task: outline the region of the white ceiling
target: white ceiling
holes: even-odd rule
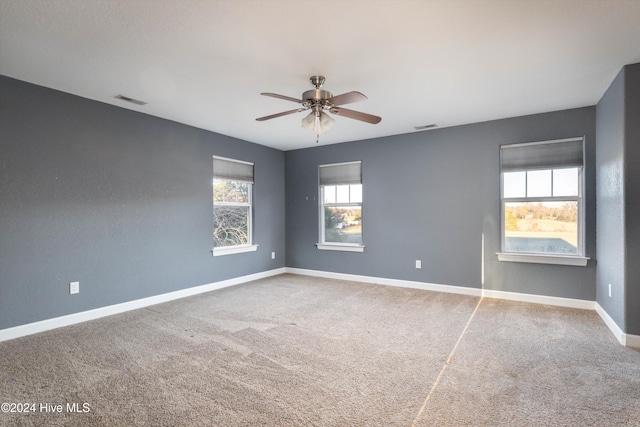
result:
[[[308,77],[319,73],[327,78],[324,88],[335,95],[354,90],[364,93],[370,99],[347,107],[383,117],[377,126],[338,116],[334,128],[320,137],[320,145],[413,132],[415,126],[435,123],[443,127],[596,104],[622,66],[640,61],[640,0],[313,0],[0,0],[0,74],[283,150],[315,146],[315,136],[299,126],[305,112],[258,123],[254,118],[296,108],[292,102],[261,96],[259,92],[273,92],[297,98],[311,87]],[[139,107],[113,98],[119,94],[149,102]]]

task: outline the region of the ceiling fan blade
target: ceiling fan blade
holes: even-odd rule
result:
[[[349,92],[329,98],[326,100],[337,106],[351,103],[363,101],[369,99],[365,95],[361,93],[356,91],[351,91],[353,92]]]
[[[296,109],[278,113],[258,118],[255,119],[258,121],[263,121],[283,116],[303,111],[306,109],[302,108],[298,108],[300,109]]]
[[[328,110],[332,113],[341,116],[362,121],[373,124],[377,124],[381,121],[381,117],[361,112],[337,107],[335,107]]]
[[[302,100],[291,97],[286,96],[273,93],[261,93],[261,95],[266,96],[272,97],[276,98],[290,101],[298,103],[302,103],[303,102]]]

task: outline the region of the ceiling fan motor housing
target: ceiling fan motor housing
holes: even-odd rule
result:
[[[303,92],[302,99],[305,101],[319,102],[326,99],[333,97],[332,93],[326,90],[318,89],[314,89]]]

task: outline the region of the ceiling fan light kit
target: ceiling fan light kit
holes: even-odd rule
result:
[[[343,108],[340,107],[341,105],[366,100],[366,96],[359,92],[354,91],[335,96],[329,91],[320,89],[325,81],[325,77],[321,76],[310,76],[310,82],[316,88],[304,92],[301,99],[298,99],[273,93],[261,93],[261,95],[273,97],[301,104],[300,108],[257,118],[256,121],[263,121],[307,110],[311,110],[310,114],[303,118],[301,124],[302,128],[310,130],[314,132],[316,136],[316,144],[319,140],[319,135],[325,133],[333,127],[335,120],[325,112],[325,110],[333,114],[373,124],[377,124],[381,121],[380,117],[369,114]]]
[[[326,132],[330,130],[334,126],[335,121],[332,117],[325,113],[321,111],[312,112],[304,118],[302,119],[301,126],[302,128],[310,130],[314,132],[317,136]]]

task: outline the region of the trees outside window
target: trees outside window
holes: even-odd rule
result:
[[[320,196],[319,211],[320,220],[319,227],[319,239],[318,248],[326,250],[345,250],[363,252],[363,200],[362,165],[360,161],[333,164],[319,165]]]
[[[246,182],[236,181],[224,179],[214,179],[214,196],[213,200],[214,208],[214,229],[213,233],[214,241],[214,247],[219,247],[243,245],[250,244],[251,190],[251,184]]]
[[[256,250],[256,246],[252,244],[252,194],[254,179],[254,167],[253,163],[219,157],[213,157],[213,241],[214,245],[213,252],[214,256]]]
[[[511,253],[582,257],[584,253],[583,232],[584,228],[583,211],[583,141],[581,137],[573,139],[535,143],[516,144],[501,147],[501,172],[502,252]]]

